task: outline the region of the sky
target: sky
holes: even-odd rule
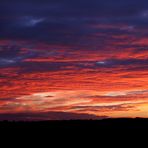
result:
[[[67,0],[13,0],[2,0],[0,3],[0,120],[58,120],[81,119],[94,119],[111,118],[128,117],[132,118],[139,117],[148,117],[148,0]]]

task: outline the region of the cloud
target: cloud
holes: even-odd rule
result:
[[[106,93],[104,96],[108,96],[112,97],[113,96],[114,97],[119,96],[117,97],[122,96],[134,95],[147,94],[148,92],[148,90],[141,90],[133,91],[135,90],[131,91],[115,91]]]
[[[147,18],[148,4],[147,0],[109,0],[111,1],[103,0],[85,0],[80,1],[76,0],[63,0],[62,2],[58,0],[43,1],[33,0],[14,0],[13,2],[9,0],[4,0],[0,5],[0,85],[0,112],[7,113],[12,112],[19,113],[27,110],[31,112],[52,111],[68,112],[73,109],[74,113],[78,112],[78,108],[74,110],[74,107],[82,106],[86,107],[85,112],[93,113],[95,115],[100,113],[91,111],[97,109],[104,115],[102,110],[107,110],[107,116],[115,116],[119,115],[122,116],[124,110],[130,117],[131,113],[138,113],[133,109],[139,107],[141,111],[146,112],[144,105],[133,105],[135,103],[141,103],[147,101],[147,93],[148,47],[147,30],[148,22]],[[129,106],[122,106],[129,103]],[[6,98],[15,98],[10,100]],[[133,108],[129,107],[134,106]]]
[[[89,112],[87,111],[92,112],[102,112],[100,113],[105,112],[123,112],[121,111],[125,112],[131,110],[129,111],[134,110],[135,110],[135,106],[134,105],[129,105],[123,104],[119,105],[115,105],[103,106],[75,106],[71,108],[80,112]]]
[[[30,1],[32,2],[24,1],[18,2],[18,1],[11,3],[6,2],[2,2],[0,7],[2,16],[0,26],[1,24],[1,30],[0,28],[1,33],[0,38],[18,39],[38,41],[46,42],[50,44],[53,43],[58,44],[77,45],[85,47],[85,45],[93,46],[93,41],[85,37],[88,36],[93,36],[97,30],[92,29],[91,25],[104,24],[109,24],[119,26],[122,24],[128,26],[127,29],[120,29],[120,27],[114,28],[112,29],[106,28],[106,30],[98,30],[98,32],[102,32],[106,33],[106,39],[108,34],[125,34],[132,30],[133,26],[146,26],[148,22],[144,19],[139,16],[146,13],[147,5],[148,5],[147,1],[143,0],[143,2],[135,1],[123,1],[125,2],[113,0],[109,2],[101,0],[97,1],[97,0],[92,1],[88,0],[84,2],[84,1],[78,2],[80,1],[73,1],[69,2],[67,0],[63,2],[57,1],[50,1],[40,2]],[[21,28],[23,24],[24,28]]]
[[[100,65],[113,66],[126,65],[124,66],[128,65],[126,66],[131,65],[136,65],[134,66],[145,65],[147,68],[148,60],[146,59],[137,59],[132,58],[128,59],[108,59],[104,61],[101,61],[101,64],[100,62],[96,62],[96,64]]]
[[[51,120],[85,120],[83,119],[87,120],[92,119],[97,120],[107,118],[107,116],[97,116],[89,114],[82,114],[66,112],[43,112],[37,113],[28,112],[24,113],[16,113],[10,114],[12,113],[4,114],[0,114],[0,121],[8,120],[9,121],[34,121]]]
[[[11,41],[7,43],[1,43],[0,46],[0,67],[4,67],[17,66],[21,65],[25,59],[38,57],[40,54],[40,53],[34,50],[32,46],[33,45],[27,44],[26,46],[26,43],[20,43],[12,41]]]
[[[9,113],[10,111],[13,113],[17,113],[29,111],[31,112],[35,112],[56,111],[64,111],[68,112],[71,111],[79,113],[85,113],[87,110],[87,113],[91,113],[92,110],[96,110],[96,113],[93,114],[97,115],[99,113],[101,116],[104,111],[110,112],[108,111],[124,111],[129,110],[135,107],[135,103],[142,103],[147,102],[147,90],[124,91],[123,92],[115,91],[117,92],[89,91],[84,91],[80,90],[74,91],[68,91],[65,90],[61,91],[45,92],[39,93],[35,93],[31,95],[22,95],[14,99],[5,99],[7,100],[2,99],[0,107],[1,113]],[[140,95],[141,99],[138,99]]]
[[[25,27],[33,27],[43,22],[45,20],[42,18],[37,18],[29,17],[25,16],[27,17],[22,18],[19,23],[21,23],[19,24]]]

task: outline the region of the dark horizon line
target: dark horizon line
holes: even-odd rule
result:
[[[10,122],[8,123],[15,122],[64,122],[75,121],[73,122],[78,121],[85,121],[83,122],[87,121],[85,122],[90,121],[108,121],[115,120],[113,121],[117,120],[115,121],[120,120],[147,120],[148,122],[148,118],[140,117],[125,117],[119,118],[121,117],[117,118],[112,118],[108,117],[110,118],[105,118],[101,119],[97,118],[99,119],[74,119],[60,120],[56,119],[58,120],[0,120],[0,123],[5,122]]]

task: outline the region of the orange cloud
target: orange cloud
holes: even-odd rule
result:
[[[134,117],[138,116],[147,117],[147,107],[148,83],[147,50],[143,47],[147,46],[147,38],[144,37],[140,39],[134,35],[122,34],[118,36],[114,35],[110,36],[111,40],[108,40],[106,45],[100,47],[96,45],[96,48],[85,49],[84,47],[76,48],[74,46],[54,45],[38,44],[34,47],[21,47],[19,52],[14,55],[14,60],[18,56],[24,57],[19,62],[13,65],[1,66],[0,81],[0,113],[8,113],[10,112],[17,113],[29,111],[32,112],[49,112],[47,111],[66,112],[92,114],[98,116],[123,117]],[[9,44],[9,41],[1,41],[0,44]],[[112,29],[116,26],[108,26]],[[124,29],[128,26],[120,26]],[[89,38],[93,41],[93,35]],[[24,46],[23,42],[19,43]],[[103,27],[109,27],[107,26],[100,26]],[[4,50],[2,54],[5,54]],[[29,55],[29,57],[25,55]]]

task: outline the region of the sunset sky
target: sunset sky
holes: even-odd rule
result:
[[[111,117],[148,117],[148,0],[41,0],[2,0],[0,3],[0,120],[50,120],[85,119],[99,119]]]

